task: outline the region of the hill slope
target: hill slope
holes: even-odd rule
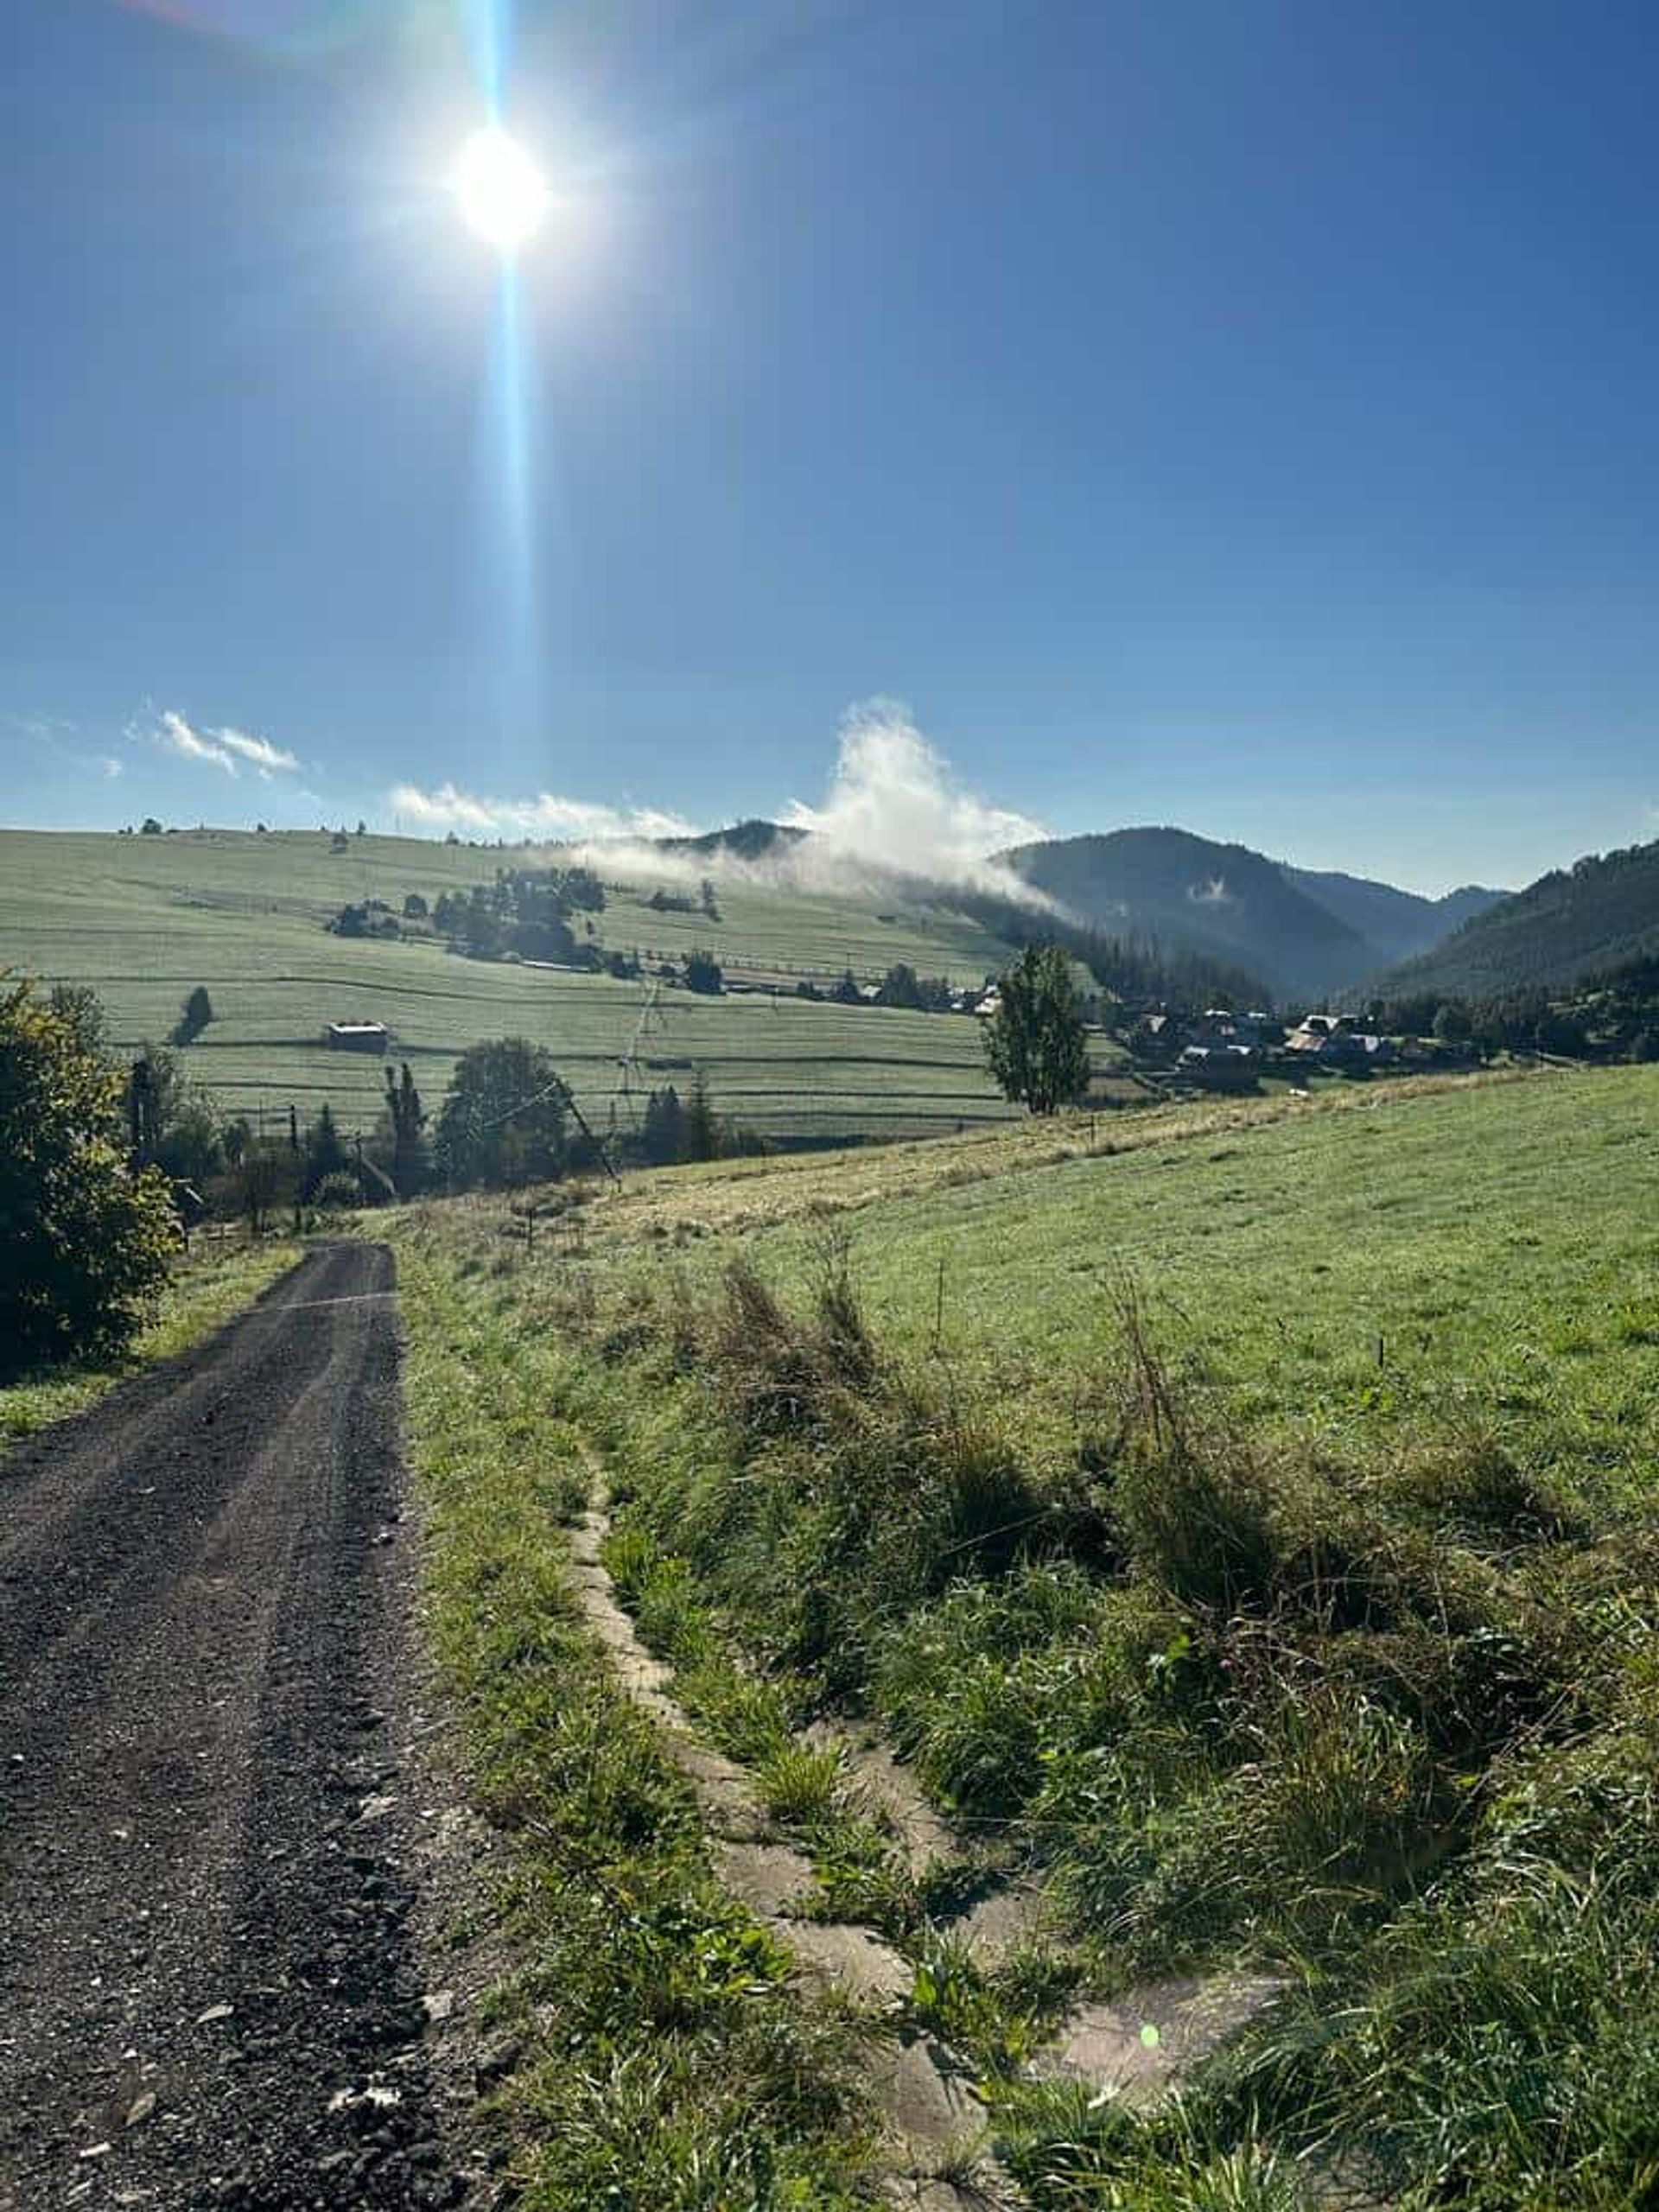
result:
[[[1192,950],[1250,969],[1281,995],[1319,995],[1356,980],[1382,962],[1374,947],[1354,926],[1289,880],[1276,863],[1242,845],[1217,843],[1175,828],[1140,828],[1027,845],[1002,856],[1025,880],[1108,933],[1157,940],[1161,946]]]
[[[639,957],[648,974],[708,945],[732,977],[775,980],[781,994],[713,997],[598,975],[458,957],[429,937],[401,942],[331,935],[325,924],[345,903],[467,892],[508,866],[543,867],[562,856],[543,848],[510,849],[370,836],[335,843],[316,831],[260,835],[210,830],[153,836],[0,830],[0,968],[96,988],[116,1050],[167,1039],[188,990],[207,987],[215,1018],[182,1054],[186,1073],[227,1110],[312,1116],[327,1098],[346,1131],[371,1128],[382,1104],[380,1059],[326,1048],[321,1033],[329,1020],[377,1020],[391,1029],[394,1058],[408,1058],[429,1108],[441,1100],[454,1059],[470,1043],[517,1033],[546,1045],[591,1115],[638,1113],[638,1090],[671,1082],[683,1091],[701,1068],[719,1109],[748,1126],[788,1141],[919,1135],[1007,1118],[1011,1111],[988,1076],[977,1025],[969,1018],[809,1002],[793,995],[796,981],[878,980],[894,962],[972,984],[1006,964],[1012,949],[983,925],[940,903],[769,888],[738,876],[721,881],[715,914],[688,895],[685,857],[662,875],[610,883],[594,941]],[[637,1043],[639,1064],[624,1080],[620,1063]]]
[[[1580,859],[1568,870],[1552,871],[1525,889],[1479,913],[1432,950],[1395,969],[1384,988],[1486,998],[1529,988],[1564,987],[1632,959],[1659,954],[1659,841]]]
[[[1392,965],[1428,950],[1470,919],[1511,894],[1477,885],[1460,887],[1436,899],[1406,892],[1389,884],[1342,873],[1300,869],[1282,863],[1285,879],[1363,937],[1382,961]]]

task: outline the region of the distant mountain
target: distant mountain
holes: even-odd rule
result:
[[[1376,953],[1373,966],[1392,966],[1429,950],[1468,920],[1510,894],[1503,891],[1470,885],[1432,899],[1389,885],[1337,872],[1308,871],[1281,863],[1285,878],[1360,935]]]
[[[1481,1000],[1529,988],[1566,987],[1637,958],[1659,955],[1659,841],[1579,860],[1570,870],[1550,872],[1524,890],[1479,912],[1432,950],[1396,967],[1380,987],[1400,994],[1436,991]]]
[[[793,847],[810,834],[804,830],[755,818],[697,836],[660,838],[655,841],[663,850],[711,859],[727,855],[747,861],[758,861]]]
[[[1136,829],[1027,845],[1001,856],[1020,876],[1080,918],[1108,933],[1205,955],[1254,971],[1281,997],[1316,996],[1338,989],[1384,963],[1386,958],[1355,925],[1291,879],[1279,864],[1242,845],[1218,843],[1175,828]]]
[[[1188,956],[1226,969],[1237,978],[1253,975],[1278,998],[1316,999],[1338,995],[1437,944],[1464,920],[1504,899],[1505,893],[1471,887],[1432,900],[1382,883],[1333,872],[1298,870],[1239,844],[1217,842],[1173,827],[1136,829],[1026,845],[999,856],[1014,872],[1084,925],[1155,952],[1165,963]],[[799,828],[752,818],[701,836],[659,839],[662,851],[715,864],[724,857],[752,863],[790,853],[812,834]],[[940,901],[975,912],[988,928],[1000,926],[979,909],[986,899],[961,887],[938,887]],[[1009,916],[1004,914],[999,933],[1009,934]]]

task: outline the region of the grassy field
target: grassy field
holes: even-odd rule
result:
[[[1659,1437],[1659,1071],[1628,1070],[1402,1085],[991,1133],[895,1153],[677,1170],[576,1200],[531,1259],[503,1236],[499,1201],[413,1210],[398,1224],[424,1428],[445,1427],[435,1478],[509,1574],[560,1575],[561,1529],[598,1453],[619,1508],[612,1571],[713,1737],[791,1781],[828,1898],[863,1910],[916,1963],[908,2018],[955,2048],[979,2080],[1005,2171],[1037,2210],[1308,2212],[1351,2191],[1391,2207],[1636,2212],[1659,2191],[1659,1519],[1652,1477]],[[1278,2001],[1167,2102],[1140,2107],[1033,2065],[1068,2005],[1085,1997],[1149,2005],[1171,1975],[1276,1977]],[[827,1804],[834,1771],[780,1749],[778,1732],[836,1718],[873,1730],[907,1757],[963,1840],[957,1872],[918,1891],[880,1842]],[[1017,1877],[1047,1900],[1044,1932],[1002,1968],[980,1969],[953,1934],[964,1893]],[[482,1592],[468,1599],[506,1636],[528,1618]]]
[[[461,889],[490,880],[499,865],[544,862],[548,855],[376,837],[355,838],[338,855],[321,833],[187,832],[158,837],[0,831],[0,967],[95,987],[109,1010],[112,1038],[123,1050],[166,1038],[191,987],[208,988],[216,1019],[186,1053],[187,1073],[229,1109],[311,1114],[327,1097],[348,1130],[372,1126],[381,1091],[378,1063],[325,1049],[320,1037],[329,1020],[382,1020],[431,1103],[441,1096],[455,1056],[472,1041],[518,1033],[546,1045],[591,1116],[632,1116],[618,1065],[639,1033],[646,988],[606,978],[457,959],[429,942],[383,944],[329,936],[322,925],[345,902]],[[792,1139],[909,1137],[999,1121],[1009,1112],[987,1076],[971,1020],[752,995],[702,999],[677,988],[661,993],[629,1087],[673,1083],[683,1092],[700,1067],[721,1111],[766,1135]],[[653,961],[709,944],[733,972],[832,981],[846,968],[874,981],[894,962],[976,982],[1003,964],[1007,951],[974,925],[944,910],[878,912],[878,903],[722,886],[720,920],[650,909],[649,886],[613,887],[599,921],[602,943]]]

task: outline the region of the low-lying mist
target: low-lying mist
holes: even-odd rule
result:
[[[632,838],[585,841],[576,849],[589,863],[621,880],[710,879],[824,894],[861,894],[880,887],[920,886],[979,893],[1046,908],[1051,902],[993,856],[1005,848],[1044,837],[1044,826],[1016,810],[997,806],[967,786],[900,704],[879,699],[851,709],[842,722],[836,759],[820,804],[791,799],[777,818],[789,835],[757,856],[719,846],[696,851]]]

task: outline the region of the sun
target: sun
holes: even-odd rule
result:
[[[461,149],[450,178],[465,221],[481,238],[504,254],[512,254],[524,245],[538,229],[550,206],[551,195],[545,179],[531,155],[493,124],[471,136]]]

